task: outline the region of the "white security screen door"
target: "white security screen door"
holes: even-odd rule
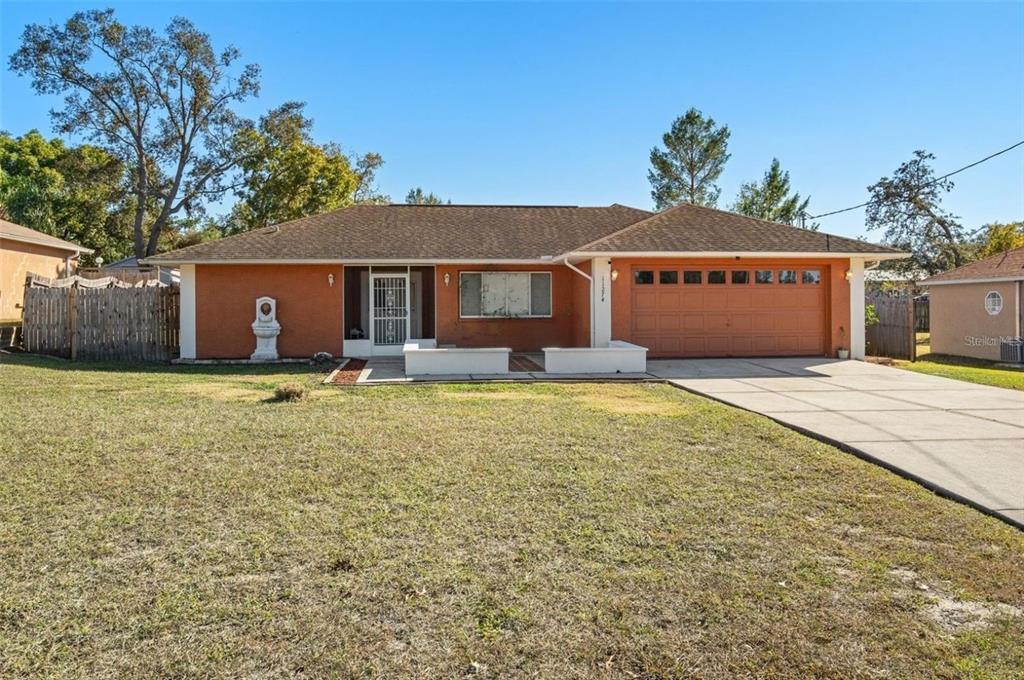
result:
[[[371,274],[371,291],[372,295],[371,314],[372,319],[371,328],[373,345],[378,346],[402,346],[408,337],[409,319],[408,274]]]

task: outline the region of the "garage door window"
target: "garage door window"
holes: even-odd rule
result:
[[[779,282],[782,284],[795,284],[797,281],[797,275],[795,270],[779,270]]]
[[[685,284],[698,284],[698,285],[702,283],[702,271],[694,271],[684,271],[683,280]]]
[[[815,285],[820,284],[821,280],[821,275],[819,270],[802,270],[802,284]]]
[[[774,279],[773,272],[772,270],[759,270],[755,272],[755,282],[758,284],[769,284],[773,283]]]
[[[676,271],[663,270],[659,272],[659,283],[665,285],[673,285],[678,284],[678,272]]]
[[[731,271],[731,280],[732,284],[737,285],[744,285],[749,283],[749,271]]]
[[[712,270],[708,272],[708,284],[726,284],[726,272],[723,270]]]
[[[654,272],[651,270],[638,270],[634,272],[634,283],[638,285],[649,285],[654,283]]]

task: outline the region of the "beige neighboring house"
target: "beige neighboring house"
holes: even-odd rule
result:
[[[83,253],[93,253],[91,249],[0,219],[0,323],[21,321],[25,279],[29,272],[51,278],[65,277],[75,273],[79,256]]]
[[[1024,297],[1021,290],[1024,285],[1024,248],[1018,248],[930,277],[920,283],[929,288],[931,352],[993,360],[1000,360],[1000,342],[1021,338],[1024,312]]]

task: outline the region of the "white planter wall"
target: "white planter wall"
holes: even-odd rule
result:
[[[646,373],[646,362],[647,348],[622,341],[611,340],[605,347],[580,348],[544,348],[545,360],[545,372],[558,374],[629,373]]]
[[[424,375],[468,374],[505,374],[509,372],[509,362],[510,348],[437,348],[435,339],[411,340],[405,343],[403,350],[405,361],[405,372],[407,376]]]

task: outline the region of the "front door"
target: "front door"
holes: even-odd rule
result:
[[[380,273],[371,275],[371,338],[374,354],[401,354],[403,345],[408,337],[410,311],[408,290],[409,286],[408,274]]]

